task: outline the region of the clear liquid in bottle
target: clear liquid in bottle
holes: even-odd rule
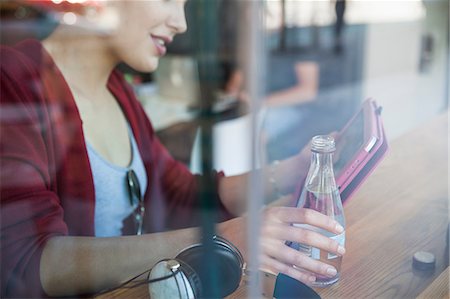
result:
[[[340,197],[339,191],[336,185],[334,175],[332,163],[332,154],[334,150],[334,139],[329,136],[317,136],[313,138],[311,164],[309,172],[299,199],[297,207],[311,209],[315,210],[334,219],[345,228],[345,221],[342,204]],[[342,260],[342,256],[319,249],[306,244],[293,243],[291,246],[306,255],[314,259],[319,260],[336,268],[337,274],[333,277],[324,276],[314,273],[316,280],[312,285],[323,287],[333,284],[339,280]],[[341,246],[345,246],[345,231],[338,235],[332,233],[322,229],[306,224],[294,224],[294,226],[314,231],[337,241]]]

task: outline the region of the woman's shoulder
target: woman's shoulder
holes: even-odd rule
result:
[[[36,40],[26,40],[14,46],[0,46],[0,67],[2,74],[2,79],[6,76],[10,79],[14,79],[19,81],[25,79],[29,79],[36,76],[39,72],[42,59],[42,46],[40,42]]]
[[[14,46],[0,46],[0,80],[2,88],[0,90],[1,96],[0,100],[2,105],[10,103],[27,105],[27,109],[35,110],[37,102],[41,102],[44,98],[43,71],[43,65],[42,61],[44,61],[41,42],[32,40],[26,40]]]

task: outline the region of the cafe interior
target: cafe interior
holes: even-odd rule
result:
[[[188,0],[184,6],[188,30],[174,39],[153,73],[140,72],[124,64],[118,66],[146,113],[158,138],[173,158],[182,163],[194,174],[203,175],[211,171],[223,172],[226,177],[252,173],[247,185],[249,271],[258,269],[259,237],[258,231],[262,218],[258,212],[267,204],[261,196],[265,178],[254,170],[269,166],[274,172],[278,163],[306,149],[308,156],[313,136],[331,134],[336,137],[336,148],[340,147],[339,138],[367,101],[375,102],[379,132],[385,148],[378,158],[355,168],[360,172],[350,177],[355,187],[343,204],[346,226],[346,250],[339,282],[327,288],[312,288],[317,298],[442,298],[449,295],[448,237],[449,233],[449,112],[450,95],[449,2],[445,0],[382,1],[378,0],[266,0],[254,1],[232,0]],[[0,5],[0,40],[2,46],[10,46],[30,38],[42,40],[59,24],[71,25],[75,31],[94,30],[108,32],[114,25],[114,12],[109,12],[97,24],[89,18],[89,10],[111,0],[1,0]],[[300,298],[284,295],[281,284],[268,291],[266,279],[247,275],[227,298]],[[148,285],[99,294],[96,298],[149,298]],[[432,265],[427,268],[416,267],[421,253],[431,255]],[[214,235],[213,223],[203,223],[203,237]],[[206,179],[199,185],[204,187],[214,183]],[[359,123],[361,133],[370,125]],[[294,200],[300,196],[301,190],[295,190]],[[347,142],[360,142],[348,138]]]

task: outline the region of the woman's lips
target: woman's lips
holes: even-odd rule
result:
[[[151,36],[156,49],[157,49],[158,55],[161,56],[165,55],[167,51],[166,44],[171,41],[163,37],[155,36]]]

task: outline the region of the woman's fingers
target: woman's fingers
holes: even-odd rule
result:
[[[316,277],[310,273],[305,272],[288,265],[268,256],[263,256],[261,259],[261,268],[277,274],[282,273],[300,281],[304,283],[309,284],[313,283],[316,279]]]
[[[315,211],[311,209],[300,208],[286,207],[274,207],[267,210],[265,214],[265,221],[272,222],[296,223],[301,224],[308,224],[315,227],[321,228],[333,233],[338,234],[342,233],[344,229],[338,222],[327,216],[319,212]]]
[[[271,225],[265,226],[262,236],[263,239],[272,239],[286,241],[290,241],[309,245],[313,247],[319,248],[328,252],[337,254],[341,255],[345,254],[345,248],[339,245],[339,242],[323,235],[319,233],[303,228],[280,223],[272,223]]]
[[[311,209],[304,209],[284,207],[276,207],[267,209],[263,223],[261,241],[264,265],[276,272],[280,272],[290,276],[301,281],[311,283],[313,275],[319,275],[328,277],[332,277],[336,275],[337,271],[333,266],[312,258],[286,245],[285,240],[308,245],[330,253],[341,255],[345,253],[344,247],[340,246],[338,242],[320,233],[316,229],[318,228],[326,230],[336,234],[340,234],[344,231],[343,227],[336,221],[331,218]],[[292,223],[308,225],[307,227],[293,226]]]
[[[291,275],[285,271],[289,271],[293,272],[293,270],[288,270],[286,267],[292,268],[297,271],[306,272],[306,273],[311,272],[320,275],[329,277],[333,277],[337,274],[337,269],[330,265],[325,263],[318,260],[313,259],[300,252],[285,245],[284,243],[276,242],[272,240],[262,244],[263,248],[263,252],[271,258],[275,258],[278,262],[284,264],[283,268],[281,272],[285,273],[287,275]]]

